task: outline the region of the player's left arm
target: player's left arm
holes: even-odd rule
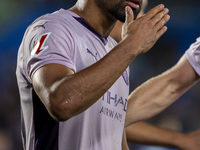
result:
[[[160,128],[149,124],[144,122],[137,122],[125,128],[125,129],[127,140],[131,142],[136,144],[151,145],[169,147],[173,147],[178,148],[184,150],[199,150],[200,148],[200,130],[198,130],[194,132],[186,134],[178,132]]]
[[[186,55],[183,55],[183,56],[175,66],[168,70],[163,73],[162,74],[150,79],[144,83],[135,90],[130,94],[127,109],[125,127],[129,125],[138,121],[147,119],[154,116],[162,111],[176,100],[184,93],[194,85],[200,78],[194,70],[193,68],[186,57]]]

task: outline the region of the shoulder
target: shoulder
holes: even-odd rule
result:
[[[69,29],[73,26],[69,23],[72,21],[71,16],[66,13],[67,14],[63,14],[60,10],[53,13],[44,15],[37,19],[32,23],[30,27],[33,28],[43,27],[43,28],[55,31],[60,30],[64,30]]]
[[[59,42],[63,42],[67,43],[72,44],[74,40],[74,26],[75,22],[72,15],[68,11],[61,9],[58,11],[56,11],[50,14],[47,14],[40,17],[33,22],[27,29],[24,38],[23,42],[24,40],[28,45],[29,43],[29,49],[32,44],[33,46],[34,41],[45,37],[51,39],[52,42],[55,43]]]
[[[27,28],[26,32],[29,33],[33,33],[31,34],[37,33],[41,34],[41,32],[52,32],[56,34],[61,32],[63,33],[67,33],[72,34],[76,25],[76,22],[74,18],[73,20],[73,16],[69,11],[62,9],[59,10],[52,13],[46,14],[38,18]]]

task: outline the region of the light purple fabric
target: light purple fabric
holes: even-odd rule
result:
[[[188,50],[186,51],[186,55],[190,63],[198,75],[200,75],[200,38],[197,38],[196,42],[192,44]]]
[[[35,135],[33,113],[32,85],[31,78],[34,73],[41,67],[47,64],[56,63],[64,65],[72,69],[77,72],[86,68],[95,63],[105,56],[109,51],[115,47],[117,43],[110,37],[103,37],[100,35],[84,20],[77,15],[70,11],[62,9],[58,11],[41,17],[28,27],[18,53],[17,76],[21,99],[22,113],[24,121],[24,125],[22,129],[24,133],[24,139],[27,150],[34,150]],[[58,138],[58,150],[121,150],[121,143],[126,111],[128,95],[129,93],[129,69],[127,69],[119,79],[114,84],[97,102],[84,112],[74,117],[67,121],[59,123]]]

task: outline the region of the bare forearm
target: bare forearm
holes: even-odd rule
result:
[[[147,119],[161,112],[162,111],[176,100],[185,92],[195,84],[199,79],[199,78],[189,63],[185,56],[174,66],[174,67],[160,75],[149,80],[143,84],[134,91],[133,91],[129,97],[128,109],[127,110],[126,125],[129,125],[134,122]]]
[[[61,80],[54,84],[59,86],[54,86],[51,90],[54,95],[49,97],[51,97],[55,98],[55,100],[51,100],[51,102],[60,103],[59,109],[61,108],[64,110],[57,111],[63,114],[68,114],[63,112],[63,111],[70,110],[70,112],[74,112],[75,113],[69,115],[73,115],[72,116],[83,111],[89,107],[97,101],[113,84],[120,76],[123,73],[135,56],[130,54],[129,52],[122,48],[119,45],[114,49],[107,55],[105,57],[95,64],[73,75],[65,77]]]
[[[182,141],[183,142],[185,138],[185,135],[181,133],[164,129],[162,129],[146,123],[144,122],[140,122],[136,123],[125,128],[127,139],[131,142],[138,144],[153,145],[169,147],[179,147]]]
[[[172,131],[160,128],[157,127],[144,122],[139,122],[125,128],[126,136],[127,136],[127,140],[136,144],[150,145],[154,145],[168,147],[173,147],[184,150],[199,150],[200,148],[200,130],[195,131],[187,134],[174,131]]]

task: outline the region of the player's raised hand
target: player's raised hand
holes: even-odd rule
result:
[[[136,53],[138,54],[147,52],[148,50],[152,48],[152,47],[161,36],[167,31],[167,26],[163,26],[169,21],[170,17],[168,14],[169,11],[166,7],[165,9],[163,4],[161,4],[148,11],[146,14],[139,18],[134,21],[133,19],[134,17],[132,10],[128,5],[126,8],[126,19],[122,29],[122,41],[126,40],[128,45],[126,45]]]

